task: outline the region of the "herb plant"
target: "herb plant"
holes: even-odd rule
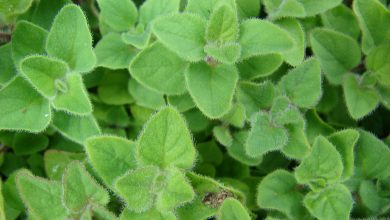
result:
[[[390,2],[386,0],[98,0],[0,0],[0,220],[32,219],[37,220],[116,220],[184,220],[317,219],[390,218],[390,64]]]

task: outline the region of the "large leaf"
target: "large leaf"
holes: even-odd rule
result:
[[[207,116],[211,118],[219,118],[226,114],[230,109],[232,105],[232,101],[238,78],[237,70],[234,66],[221,64],[214,67],[210,66],[205,63],[199,63],[195,64],[192,64],[187,70],[185,75],[188,91],[199,109]]]

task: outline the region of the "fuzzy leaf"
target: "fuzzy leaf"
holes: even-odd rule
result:
[[[71,162],[67,167],[64,174],[62,180],[64,192],[63,197],[64,205],[73,212],[78,213],[85,209],[90,205],[106,205],[109,201],[109,196],[105,189],[96,182],[86,170],[80,162]]]
[[[275,99],[270,111],[271,115],[272,121],[271,123],[275,123],[278,126],[290,124],[297,124],[299,125],[304,124],[304,120],[298,108],[291,104],[290,100],[287,97],[281,96]]]
[[[26,81],[22,78],[18,76],[13,79],[9,84],[0,90],[0,111],[0,129],[13,130],[24,130],[32,132],[39,132],[44,130],[49,125],[51,118],[51,114],[49,102],[44,98]]]
[[[301,126],[293,125],[287,125],[286,128],[288,132],[289,136],[287,144],[283,147],[282,152],[288,157],[300,160],[304,158],[310,153],[311,147],[307,137],[305,131]]]
[[[242,49],[242,54],[241,59],[245,59],[256,55],[260,55],[285,52],[294,48],[294,41],[287,32],[282,29],[276,25],[270,22],[263,20],[255,19],[251,19],[245,21],[241,23],[240,30],[240,37],[239,41],[241,45]]]
[[[188,91],[199,109],[207,116],[211,118],[219,118],[226,114],[231,109],[233,96],[238,79],[237,69],[233,66],[221,64],[214,67],[209,66],[205,63],[198,63],[196,64],[192,64],[187,70],[185,75]]]
[[[209,44],[205,46],[204,50],[206,53],[217,61],[226,64],[234,64],[240,58],[241,52],[241,46],[237,43],[227,43],[219,46],[214,44]]]
[[[237,200],[233,198],[227,198],[223,202],[219,211],[219,219],[224,220],[250,220],[251,218],[249,214],[242,204]]]
[[[267,55],[261,55],[252,57],[241,62],[237,65],[239,70],[240,76],[240,77],[244,79],[251,80],[263,77],[267,77],[273,73],[280,67],[283,62],[281,55],[277,54],[269,54]]]
[[[314,141],[312,149],[310,155],[303,159],[301,163],[295,170],[295,176],[298,182],[304,184],[310,184],[311,187],[323,187],[329,183],[333,183],[337,182],[340,178],[342,174],[343,170],[343,166],[342,159],[340,155],[336,149],[326,138],[322,136],[318,136]]]
[[[148,211],[140,213],[134,212],[129,209],[125,209],[122,213],[120,217],[120,220],[127,220],[131,219],[144,220],[152,220],[150,219],[157,220],[175,220],[177,219],[174,213],[171,212],[163,213],[160,212],[155,209],[149,209]]]
[[[39,92],[44,96],[50,99],[52,99],[57,95],[56,80],[62,80],[65,76],[69,70],[69,68],[67,64],[60,60],[51,58],[44,56],[31,56],[21,60],[20,65],[20,71],[34,87]]]
[[[332,219],[336,219],[345,220],[350,219],[350,213],[352,209],[353,204],[353,200],[351,194],[348,189],[344,185],[338,184],[329,187],[321,191],[317,192],[310,192],[306,195],[304,199],[304,203],[307,208],[311,214],[320,220]]]
[[[251,124],[251,129],[248,136],[245,147],[246,147],[246,152],[249,156],[254,157],[258,157],[263,155],[271,151],[279,150],[285,146],[288,140],[287,133],[285,129],[274,124],[271,120],[269,116],[262,113],[258,113],[253,116],[253,120]]]
[[[359,38],[360,33],[360,29],[358,23],[357,18],[351,9],[347,6],[343,4],[340,4],[339,6],[325,12],[325,13],[321,14],[321,20],[324,26],[324,27],[338,31],[350,36],[355,39]]]
[[[176,110],[171,107],[166,107],[153,116],[145,126],[143,132],[139,138],[137,147],[138,149],[138,158],[142,164],[149,165],[155,165],[164,168],[171,166],[175,166],[180,168],[187,169],[192,167],[195,159],[195,149],[192,140],[191,135],[183,118]]]
[[[260,1],[256,0],[236,0],[237,8],[239,16],[241,19],[257,17],[259,15],[261,7]]]
[[[128,67],[132,59],[136,56],[137,52],[136,48],[130,45],[125,44],[122,40],[121,34],[116,33],[110,33],[103,36],[103,38],[99,41],[94,50],[96,54],[97,60],[97,65],[103,67],[111,69],[123,69]]]
[[[160,43],[156,43],[151,46],[143,50],[132,62],[129,69],[131,75],[139,82],[150,88],[165,94],[176,95],[184,93],[185,91],[184,72],[188,65],[186,61],[185,61],[173,52],[168,49]]]
[[[69,163],[73,161],[82,161],[85,159],[85,155],[82,153],[73,153],[64,151],[60,151],[51,149],[46,151],[45,150],[44,159],[44,166],[45,172],[48,178],[52,180],[61,181],[64,172]]]
[[[148,108],[153,109],[158,109],[162,106],[165,106],[165,100],[163,94],[157,92],[146,87],[139,83],[134,79],[132,77],[129,82],[129,87],[128,85],[130,95],[133,97],[137,104],[138,105]]]
[[[133,211],[138,212],[142,212],[146,211],[152,207],[154,200],[153,192],[153,188],[159,174],[159,170],[158,167],[150,166],[144,166],[144,167],[133,170],[127,173],[118,179],[115,183],[115,188],[119,195],[125,200],[127,204],[127,208]]]
[[[206,41],[219,44],[222,43],[230,42],[234,42],[238,39],[239,26],[238,22],[237,13],[227,4],[221,4],[218,8],[214,9],[210,16],[207,27],[206,32]]]
[[[232,143],[233,139],[231,134],[229,128],[224,126],[215,126],[212,131],[213,135],[218,142],[222,145],[226,147],[229,147]]]
[[[168,96],[168,103],[176,108],[181,112],[185,112],[195,107],[195,103],[193,101],[191,97],[188,93],[183,93],[185,94],[174,96]]]
[[[148,46],[151,39],[152,34],[151,33],[151,29],[148,25],[146,28],[142,25],[138,25],[136,28],[129,31],[121,34],[121,40],[128,46],[133,46],[135,50],[136,49],[143,49],[147,47]],[[136,52],[136,51],[137,50],[133,51]]]
[[[48,137],[42,134],[21,133],[16,133],[13,139],[12,147],[16,155],[30,155],[37,152],[41,151],[48,147],[49,143],[49,141]]]
[[[146,1],[141,5],[140,10],[139,22],[145,26],[149,24],[155,19],[161,16],[177,12],[179,11],[180,4],[180,0],[149,0],[147,1]]]
[[[111,28],[118,32],[130,30],[132,26],[136,23],[138,15],[138,11],[136,6],[132,0],[97,0],[100,10],[101,10],[100,15],[104,20],[105,23]]]
[[[366,66],[368,70],[372,71],[375,76],[376,76],[378,83],[379,83],[386,86],[390,86],[390,55],[389,57],[390,49],[390,45],[384,45],[379,47],[378,47],[371,50],[366,59]]]
[[[8,44],[1,45],[0,48],[0,57],[2,57],[0,64],[0,68],[2,71],[0,75],[0,89],[16,75],[16,71],[14,63],[12,56],[12,47],[11,43],[6,43]]]
[[[188,14],[185,13],[181,14],[177,14],[166,16],[160,18],[155,20],[152,28],[153,32],[157,37],[166,47],[175,52],[181,57],[187,60],[192,62],[196,62],[202,60],[205,56],[203,49],[205,42],[204,38],[206,27],[206,21],[202,18],[193,14]]]
[[[74,71],[83,73],[91,71],[94,67],[96,63],[96,57],[93,51],[92,44],[92,37],[87,22],[86,18],[82,10],[78,6],[70,4],[62,8],[54,20],[47,38],[46,50],[49,55],[62,59],[67,62],[71,69]]]
[[[329,81],[333,84],[341,84],[343,79],[344,75],[355,67],[360,63],[361,55],[360,48],[356,40],[344,34],[328,29],[321,28],[311,31],[310,37],[310,41],[312,48],[313,52],[320,62],[325,75]]]
[[[111,105],[122,105],[131,103],[134,101],[128,91],[128,82],[130,78],[128,71],[124,70],[106,70],[102,78],[101,79],[100,84],[98,88],[98,94],[99,98],[103,103]]]
[[[345,99],[348,111],[353,119],[359,119],[365,116],[374,110],[378,105],[380,98],[376,90],[368,86],[361,85],[361,81],[358,77],[353,74],[348,74],[344,79],[343,87]]]
[[[314,58],[312,58],[307,60],[283,76],[279,83],[279,85],[281,88],[294,104],[302,108],[310,108],[316,105],[321,97],[322,93],[321,84],[321,70],[319,62]]]
[[[188,2],[185,9],[186,12],[197,14],[205,18],[209,18],[210,14],[212,13],[214,8],[220,0],[188,0]]]
[[[255,157],[251,156],[246,153],[245,145],[248,135],[249,132],[245,131],[241,131],[234,134],[233,141],[233,143],[228,147],[227,148],[229,155],[236,160],[239,161],[244,164],[250,166],[256,166],[260,164],[262,160],[262,156]]]

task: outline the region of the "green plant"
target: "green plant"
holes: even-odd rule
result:
[[[185,220],[314,219],[386,218],[390,216],[390,138],[389,134],[390,84],[390,13],[388,0],[87,0],[83,1],[59,0],[0,0],[0,219],[59,219]]]

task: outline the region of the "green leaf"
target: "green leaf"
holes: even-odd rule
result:
[[[268,21],[257,19],[251,19],[245,21],[241,23],[240,28],[240,36],[239,41],[241,45],[242,49],[241,59],[246,59],[253,56],[260,55],[285,52],[294,48],[294,41],[287,32],[276,25]]]
[[[245,146],[247,154],[251,157],[258,157],[263,155],[269,152],[282,149],[286,144],[288,140],[287,132],[284,128],[274,124],[269,116],[263,113],[258,113],[253,116],[253,120],[251,123],[251,129],[248,136]]]
[[[75,160],[79,161],[83,161],[85,159],[85,155],[82,153],[73,153],[64,151],[60,151],[51,149],[44,152],[44,166],[45,172],[48,178],[52,180],[61,181],[64,172],[68,164]]]
[[[12,57],[16,66],[19,66],[20,61],[25,57],[30,55],[41,54],[46,54],[45,47],[46,39],[48,32],[40,27],[32,23],[25,21],[19,21],[16,25],[13,31],[11,40],[12,50]]]
[[[249,80],[258,79],[256,78],[266,77],[272,74],[280,67],[283,62],[281,55],[277,54],[269,54],[267,55],[261,55],[252,57],[245,60],[237,64],[241,78]]]
[[[351,129],[347,129],[334,133],[328,137],[328,140],[335,146],[337,150],[340,154],[341,155],[344,169],[343,170],[342,179],[345,180],[349,179],[354,173],[354,148],[358,140],[360,135],[359,134],[356,130]]]
[[[170,211],[173,211],[176,207],[181,206],[185,203],[189,202],[195,197],[195,193],[190,184],[183,173],[179,170],[175,168],[170,168],[164,176],[164,180],[165,184],[163,183],[159,183],[164,185],[160,192],[158,193],[156,201],[156,208],[163,213]]]
[[[176,95],[184,93],[185,91],[184,72],[188,65],[186,61],[185,61],[173,52],[168,49],[160,43],[155,43],[137,55],[135,59],[131,63],[129,70],[131,75],[139,82],[145,86],[165,94],[172,95]]]
[[[110,33],[103,36],[103,38],[99,41],[94,50],[96,54],[97,60],[97,65],[103,67],[111,69],[124,69],[128,67],[131,61],[137,54],[137,49],[130,45],[125,44],[122,40],[121,34],[116,33]]]
[[[82,10],[78,6],[70,4],[62,8],[54,20],[49,33],[47,37],[46,50],[49,55],[62,59],[67,62],[71,69],[74,71],[83,73],[91,71],[95,67],[96,61],[96,57],[93,51],[92,44],[92,37],[87,22],[86,18]]]
[[[175,14],[162,17],[159,18],[154,21],[152,28],[153,33],[157,36],[158,40],[164,44],[168,48],[178,54],[182,58],[192,62],[196,62],[202,60],[205,56],[203,49],[204,45],[206,44],[204,39],[206,27],[206,21],[199,16],[192,14],[188,14],[185,13],[181,14]]]
[[[360,48],[356,40],[344,34],[329,29],[319,28],[312,31],[310,35],[310,41],[314,54],[320,62],[325,75],[329,81],[333,84],[341,84],[343,78],[346,73],[350,71],[360,63],[361,55]]]
[[[195,103],[193,101],[191,97],[188,93],[185,93],[181,95],[172,96],[168,96],[167,100],[168,100],[169,105],[173,106],[178,109],[177,110],[181,112],[185,112],[195,107]]]
[[[355,39],[357,39],[360,35],[360,30],[357,18],[351,9],[347,6],[343,4],[340,4],[340,5],[332,9],[325,12],[325,13],[321,14],[321,20],[324,26],[324,27],[338,31],[350,36],[351,37]]]
[[[171,107],[166,107],[153,116],[145,126],[143,132],[139,138],[137,147],[138,149],[138,158],[142,164],[149,165],[155,165],[164,168],[171,166],[174,166],[185,169],[189,169],[193,166],[195,159],[195,149],[192,140],[191,135],[183,118],[177,111]]]
[[[283,147],[282,152],[288,157],[296,159],[301,160],[307,156],[310,153],[311,147],[305,132],[305,129],[301,127],[303,126],[291,125],[287,125],[286,127],[289,137],[288,135],[288,140],[287,144]]]
[[[98,184],[86,170],[84,166],[79,162],[71,162],[67,167],[64,174],[62,179],[63,189],[63,201],[65,206],[70,210],[75,213],[79,213],[85,209],[90,205],[105,205],[110,201],[109,195],[103,187]]]
[[[140,10],[139,23],[144,24],[142,25],[146,26],[160,16],[161,16],[177,12],[179,11],[180,4],[180,0],[150,0],[146,1],[141,5]]]
[[[53,99],[57,94],[58,88],[57,90],[56,84],[58,80],[62,80],[68,72],[69,68],[67,64],[60,60],[43,56],[30,56],[25,58],[21,60],[20,65],[20,71],[23,76],[36,88],[38,92],[49,99]]]
[[[304,127],[305,122],[298,108],[293,105],[292,104],[288,98],[283,96],[280,96],[275,99],[270,111],[270,123],[274,124],[277,126],[285,125],[290,124],[294,124],[301,125],[301,127]]]
[[[49,102],[38,93],[34,89],[31,85],[22,78],[18,76],[13,79],[10,83],[0,90],[0,106],[3,106],[0,109],[0,129],[11,130],[23,130],[33,132],[41,132],[49,125],[51,118],[51,114]]]
[[[236,0],[237,7],[239,18],[243,19],[247,18],[251,18],[256,17],[259,15],[261,7],[260,1],[256,0]]]
[[[138,212],[144,212],[148,210],[152,207],[154,200],[153,192],[153,188],[159,176],[159,171],[158,167],[152,166],[145,166],[134,170],[130,171],[118,179],[114,184],[116,190],[119,194],[125,200],[127,204],[127,208],[133,211]]]
[[[0,47],[0,57],[2,57],[0,64],[0,68],[2,71],[0,75],[0,88],[2,87],[13,78],[16,74],[16,70],[14,66],[14,62],[12,56],[12,47],[11,43],[8,43],[1,46]]]
[[[348,111],[352,117],[356,120],[361,118],[365,116],[374,110],[378,106],[380,99],[379,95],[375,89],[369,86],[362,85],[362,81],[360,77],[353,74],[348,74],[344,79],[343,87],[345,99]]]
[[[388,198],[382,197],[380,195],[377,190],[377,186],[372,182],[367,180],[365,180],[360,183],[359,190],[359,194],[361,203],[366,207],[372,212],[374,212],[370,215],[381,215],[388,205],[390,201]]]
[[[233,198],[227,198],[223,202],[219,211],[219,219],[224,220],[250,220],[251,218],[248,212],[241,203],[237,200]]]
[[[245,144],[248,137],[249,132],[245,131],[242,131],[235,133],[233,139],[233,143],[228,147],[227,148],[229,155],[236,160],[239,161],[244,164],[250,166],[256,166],[260,164],[262,160],[262,156],[254,157],[247,154],[246,151]]]
[[[214,8],[220,0],[188,0],[185,10],[185,12],[187,12],[197,14],[207,19],[213,11]]]
[[[372,71],[378,82],[379,83],[383,85],[388,86],[390,85],[390,58],[388,55],[390,51],[390,45],[385,45],[378,47],[371,50],[366,59],[366,66],[368,70]]]
[[[36,5],[31,16],[31,22],[40,26],[47,30],[51,28],[50,27],[55,17],[61,9],[63,7],[67,4],[72,3],[70,0],[60,0],[56,1],[46,0],[40,0],[39,2],[35,2]]]
[[[59,92],[52,103],[52,105],[56,110],[60,110],[68,112],[74,114],[83,116],[88,115],[92,112],[92,105],[89,99],[87,91],[84,86],[81,75],[79,74],[67,74],[65,80],[59,79],[61,83],[65,85],[66,91],[59,91]],[[55,81],[57,86],[58,81]]]
[[[118,32],[130,30],[137,20],[138,15],[138,11],[135,5],[132,0],[120,0],[122,1],[114,0],[97,0],[97,2],[101,11],[100,12],[101,19],[104,19],[104,21],[109,27]]]
[[[239,103],[235,103],[231,109],[221,120],[235,127],[239,128],[243,128],[245,124],[247,118],[246,117],[245,107],[241,104]]]
[[[260,183],[257,188],[257,203],[261,208],[266,209],[273,209],[279,211],[283,213],[292,219],[303,219],[306,211],[302,205],[303,195],[302,193],[298,191],[298,184],[295,179],[294,175],[284,170],[277,170],[264,177]]]
[[[37,152],[41,151],[48,147],[49,143],[49,141],[48,137],[42,134],[19,133],[18,133],[14,136],[12,147],[16,155],[30,155]]]
[[[360,28],[362,31],[362,49],[365,54],[367,54],[374,48],[382,44],[390,42],[390,35],[388,31],[377,31],[380,30],[386,30],[390,24],[390,13],[388,9],[381,3],[377,0],[366,1],[364,0],[357,0],[353,2],[353,9],[358,19]]]
[[[294,69],[289,72],[283,76],[279,83],[279,86],[294,104],[302,108],[311,108],[316,105],[321,97],[322,93],[322,88],[321,72],[320,63],[314,58],[310,58],[305,61]]]
[[[165,102],[164,95],[148,88],[139,83],[134,79],[130,79],[128,89],[129,87],[129,92],[132,96],[138,105],[148,108],[153,109],[158,109],[162,106],[165,106]]]
[[[212,141],[201,143],[196,145],[198,152],[199,150],[199,155],[203,163],[209,163],[215,165],[220,165],[222,162],[223,158],[223,154],[221,150],[217,144],[213,139]]]
[[[295,170],[295,176],[298,182],[304,184],[310,184],[311,188],[321,187],[325,187],[326,184],[334,183],[338,181],[342,175],[343,169],[343,164],[342,159],[340,155],[336,149],[326,138],[322,136],[318,136],[314,141],[311,153],[307,157],[303,159],[301,163]]]
[[[98,96],[103,103],[110,105],[122,105],[131,103],[134,101],[128,91],[128,82],[130,78],[128,71],[124,70],[105,70],[104,74],[100,82],[98,89]]]
[[[230,131],[228,127],[224,126],[215,126],[212,131],[213,135],[218,142],[222,145],[226,147],[229,147],[232,143],[233,139]]]
[[[206,38],[207,42],[211,43],[222,44],[228,42],[234,42],[238,39],[239,26],[238,22],[237,13],[227,4],[223,4],[218,7],[214,9],[210,16],[207,26],[206,33]]]
[[[0,8],[0,12],[6,19],[7,20],[11,20],[16,16],[25,13],[31,6],[33,1],[31,0],[7,0],[9,1],[5,1],[1,2]]]
[[[62,190],[60,182],[49,181],[38,177],[35,177],[27,171],[22,171],[18,174],[16,183],[20,195],[24,203],[27,208],[30,218],[37,219],[48,219],[59,220],[68,218],[66,208],[62,204],[61,198]]]
[[[360,137],[357,144],[356,149],[356,168],[365,178],[370,179],[387,179],[390,175],[390,163],[388,163],[388,158],[390,158],[390,150],[388,146],[372,134],[366,131],[360,130]]]
[[[185,75],[188,91],[199,109],[209,118],[219,118],[226,114],[231,109],[233,96],[238,79],[238,75],[237,70],[234,66],[221,64],[214,67],[213,66],[209,66],[205,63],[199,63],[195,64],[192,64],[187,70]]]
[[[79,144],[83,144],[85,140],[89,137],[100,134],[100,129],[97,123],[92,115],[86,116],[82,116],[70,115],[64,112],[60,111],[55,111],[53,117],[53,122],[52,126],[67,138]]]
[[[106,207],[100,206],[92,206],[93,216],[100,220],[116,220],[118,219],[115,214],[114,214],[105,208]]]
[[[146,28],[142,25],[138,25],[136,28],[129,31],[121,34],[121,38],[122,42],[123,42],[129,46],[134,46],[134,49],[143,49],[147,47],[148,46],[151,39],[152,34],[151,33],[151,29],[148,25]]]
[[[306,134],[309,141],[309,143],[313,143],[315,138],[319,135],[327,136],[336,131],[335,130],[335,129],[321,119],[317,112],[313,110],[309,110],[311,111],[306,112],[305,116],[307,128],[306,126]]]
[[[4,204],[4,200],[3,193],[1,193],[3,188],[2,186],[3,184],[1,180],[0,181],[0,219],[4,219],[4,220],[6,219],[5,215]]]
[[[213,43],[205,46],[204,51],[215,60],[222,63],[227,64],[234,64],[240,58],[241,52],[241,46],[237,43],[226,43],[222,45],[217,45]]]
[[[341,184],[337,184],[329,187],[321,191],[317,192],[310,192],[305,196],[304,203],[309,212],[314,216],[320,220],[331,219],[336,219],[345,220],[350,219],[350,213],[352,209],[353,203],[352,195],[349,191],[345,186]]]
[[[144,220],[152,220],[150,219],[157,220],[175,220],[177,219],[174,213],[171,212],[163,213],[160,212],[155,209],[150,209],[147,211],[140,213],[134,212],[129,209],[125,209],[122,213],[120,217],[120,220],[127,220],[131,219]]]

